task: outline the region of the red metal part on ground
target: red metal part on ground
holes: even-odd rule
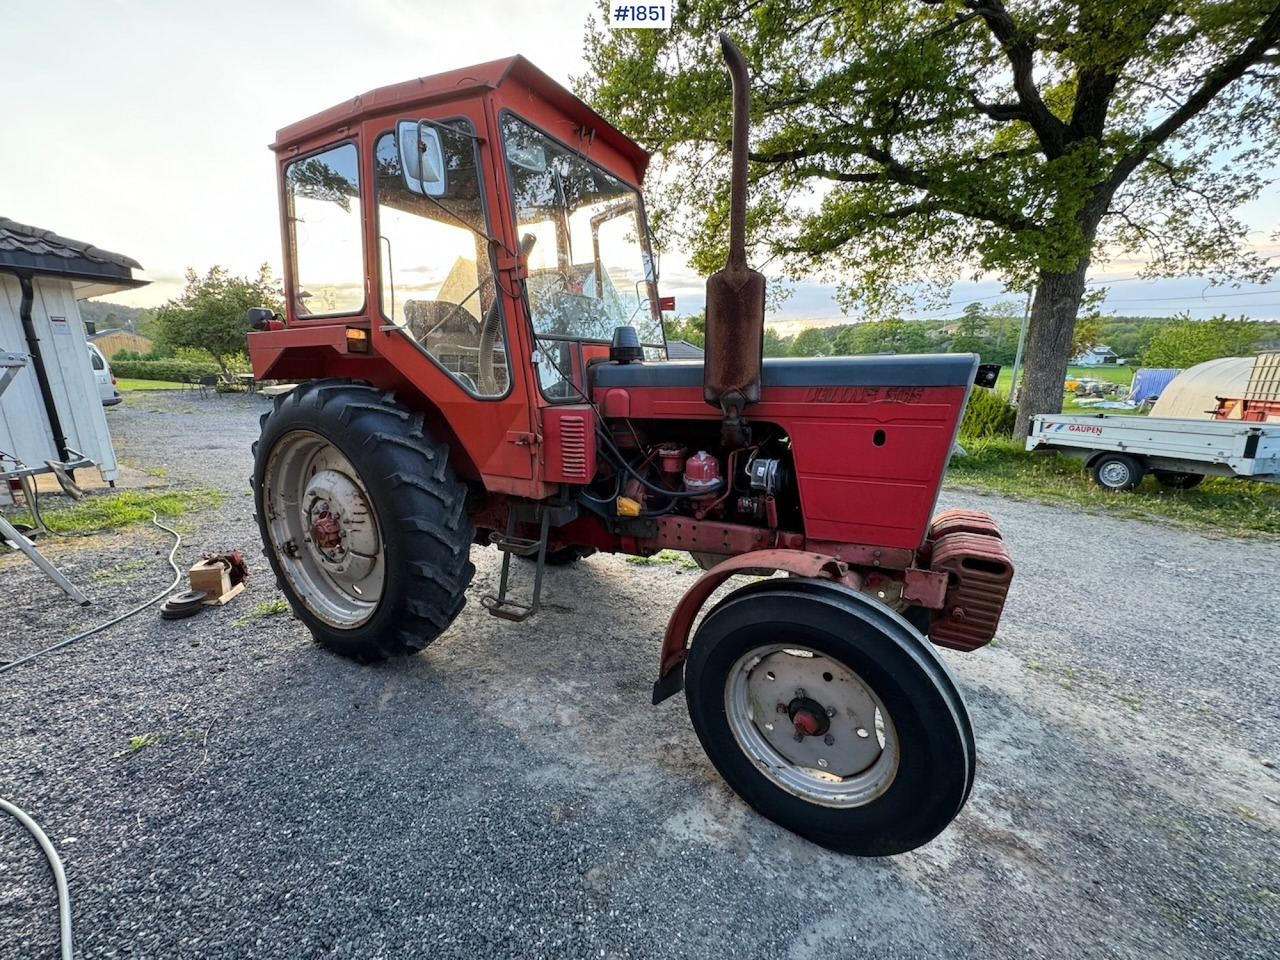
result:
[[[765,575],[784,570],[798,577],[821,578],[859,588],[860,578],[848,569],[848,565],[829,556],[817,553],[777,549],[763,550],[732,557],[703,574],[683,596],[672,613],[665,632],[661,655],[660,680],[686,660],[689,634],[696,615],[710,595],[732,575],[757,572]]]
[[[928,638],[935,644],[963,651],[971,651],[986,644],[994,637],[1014,570],[1006,544],[996,536],[961,531],[949,533],[937,539],[932,546],[931,569],[946,573],[952,582],[947,590],[943,609],[933,611]]]

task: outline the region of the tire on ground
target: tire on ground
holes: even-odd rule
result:
[[[846,589],[818,581],[771,579],[747,586],[726,597],[701,621],[686,665],[685,692],[693,725],[711,761],[731,787],[757,811],[790,830],[834,851],[863,856],[884,856],[912,850],[939,834],[962,808],[972,787],[975,750],[971,725],[958,690],[938,655],[898,615]],[[762,666],[761,655],[792,654],[791,643],[803,658],[806,650],[849,671],[877,697],[892,726],[897,758],[864,797],[837,800],[816,795],[826,784],[816,769],[808,772],[770,745],[760,726],[788,718],[765,705],[746,722],[733,708],[735,667],[746,674]],[[805,796],[807,787],[784,783],[777,771],[785,769],[810,778],[815,793]],[[744,723],[755,727],[758,756],[750,756],[740,740]],[[831,677],[823,673],[806,694],[821,699],[812,689]],[[779,692],[779,702],[801,694],[801,690]]]
[[[475,571],[468,555],[474,532],[464,511],[465,488],[450,465],[448,447],[425,430],[422,414],[410,410],[373,386],[335,379],[309,382],[276,399],[274,410],[263,416],[260,439],[254,445],[255,462],[253,482],[256,514],[268,561],[296,617],[306,625],[320,645],[364,663],[419,651],[447,629],[465,604],[465,591]],[[355,468],[376,518],[381,554],[376,561],[384,565],[381,596],[361,621],[347,627],[328,622],[313,610],[294,584],[289,573],[298,560],[280,557],[280,544],[274,544],[264,496],[269,483],[266,474],[275,447],[307,435],[319,435]],[[294,551],[311,549],[309,544],[294,544]],[[281,498],[274,509],[288,509]]]
[[[1142,463],[1135,457],[1122,453],[1105,453],[1097,458],[1092,465],[1092,476],[1097,485],[1110,492],[1130,492],[1138,487],[1145,473]]]

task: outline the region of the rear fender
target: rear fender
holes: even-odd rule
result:
[[[860,589],[861,577],[844,562],[827,555],[795,550],[774,549],[750,552],[732,557],[706,571],[683,596],[672,613],[665,631],[661,653],[660,674],[654,685],[652,702],[656,705],[683,689],[683,666],[688,657],[688,643],[694,620],[711,594],[734,574],[746,574],[767,576],[780,571],[799,577],[827,580]]]

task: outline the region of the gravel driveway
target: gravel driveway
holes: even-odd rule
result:
[[[930,958],[1275,958],[1280,935],[1280,541],[1213,539],[1174,528],[947,490],[942,505],[988,509],[1000,520],[1019,569],[998,642],[971,655],[945,653],[973,712],[980,760],[970,804],[936,842],[910,854],[870,862],[832,855],[754,815],[716,776],[692,732],[681,698],[649,705],[662,628],[675,598],[697,575],[677,563],[642,565],[604,556],[548,573],[546,610],[524,626],[490,618],[476,600],[495,581],[496,554],[477,548],[472,600],[446,636],[412,659],[363,668],[323,652],[289,616],[250,616],[279,595],[260,561],[248,593],[191,621],[165,622],[152,612],[0,677],[0,793],[41,822],[67,863],[79,957],[131,957]],[[239,548],[260,557],[247,480],[262,398],[138,392],[107,413],[122,457],[178,486],[223,490],[223,505],[184,517],[183,569],[202,553]],[[168,583],[168,534],[149,528],[46,544],[46,553],[97,601],[78,609],[18,555],[0,559],[6,614],[0,624],[0,660],[11,660],[132,606]],[[56,903],[51,875],[33,840],[0,813],[0,958],[56,956]]]

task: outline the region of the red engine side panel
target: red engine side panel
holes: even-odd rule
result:
[[[762,434],[771,423],[791,438],[806,535],[809,539],[919,549],[924,539],[967,391],[963,386],[898,388],[766,387],[761,402],[747,409],[747,418]],[[605,411],[626,409],[632,419],[719,419],[719,413],[703,402],[701,387],[671,386],[607,390]]]

